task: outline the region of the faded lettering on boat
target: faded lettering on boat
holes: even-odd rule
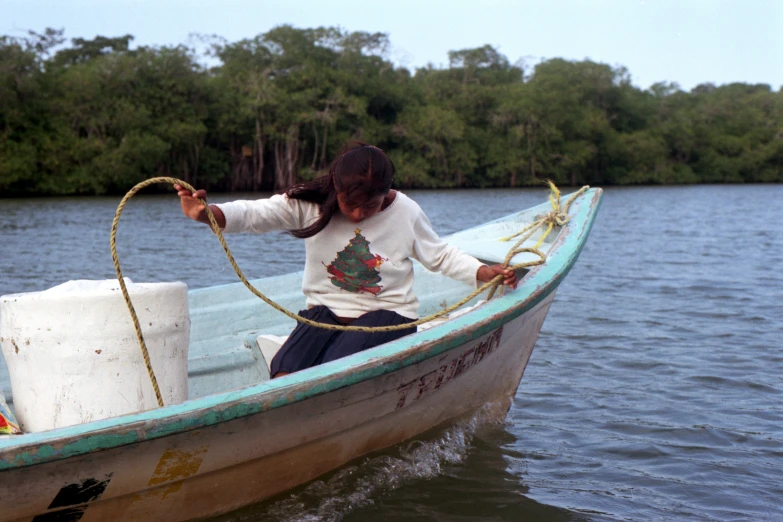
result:
[[[430,372],[412,381],[398,387],[399,398],[395,409],[400,409],[408,403],[416,401],[427,393],[437,389],[468,370],[480,362],[499,345],[503,330],[502,326],[490,334],[488,338],[459,356],[455,357],[449,362]],[[409,402],[408,397],[413,390],[417,391]]]

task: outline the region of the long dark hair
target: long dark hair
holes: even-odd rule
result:
[[[289,231],[296,238],[310,238],[325,228],[339,208],[337,197],[338,192],[342,193],[350,200],[361,200],[387,194],[391,187],[394,173],[394,165],[385,153],[377,147],[360,142],[351,142],[343,148],[340,154],[332,163],[327,174],[308,182],[297,184],[285,192],[289,198],[311,202],[319,205],[320,215],[316,221],[307,227]]]

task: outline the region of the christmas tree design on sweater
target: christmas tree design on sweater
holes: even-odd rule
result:
[[[348,245],[341,251],[330,265],[325,265],[327,272],[331,275],[330,280],[335,286],[354,293],[365,292],[376,295],[382,291],[383,287],[379,285],[381,278],[378,270],[383,262],[389,260],[376,254],[371,254],[368,240],[361,234],[361,230],[357,228],[355,232],[355,237],[350,240]]]

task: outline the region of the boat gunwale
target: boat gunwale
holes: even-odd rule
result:
[[[269,380],[234,390],[210,395],[178,404],[72,426],[0,439],[0,471],[22,468],[182,433],[260,413],[330,392],[390,373],[442,354],[489,333],[533,308],[556,289],[575,263],[591,230],[602,195],[601,188],[593,188],[576,200],[571,208],[571,224],[553,242],[546,264],[532,267],[520,289],[503,295],[483,304],[475,310],[439,325],[381,346],[374,350],[298,372],[280,380]],[[480,225],[505,221],[519,212]],[[544,203],[527,209],[531,211],[548,204]],[[572,245],[572,249],[562,247]]]

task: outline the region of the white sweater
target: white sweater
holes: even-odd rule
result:
[[[360,223],[354,223],[338,212],[321,232],[305,240],[306,256],[303,285],[308,308],[323,304],[340,317],[356,318],[372,310],[390,310],[412,319],[417,319],[419,302],[413,291],[413,268],[411,259],[416,259],[425,267],[475,287],[477,271],[483,263],[439,238],[419,205],[398,190],[395,199],[388,207]],[[217,205],[226,217],[225,233],[242,232],[262,233],[270,231],[299,229],[311,224],[319,215],[318,206],[312,203],[290,199],[284,195],[276,195],[271,198],[253,201],[237,201]]]

